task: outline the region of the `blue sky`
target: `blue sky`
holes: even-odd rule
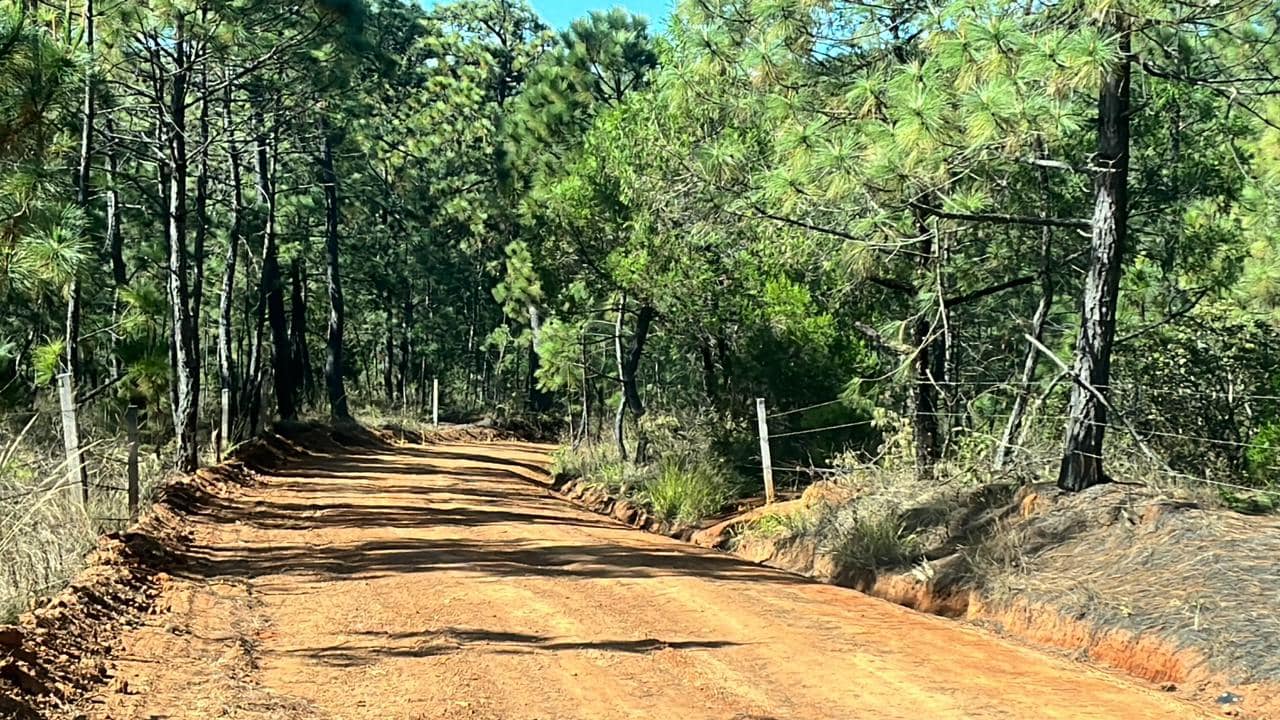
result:
[[[665,21],[676,0],[530,0],[531,4],[544,20],[557,29],[566,28],[573,19],[583,16],[593,10],[606,10],[616,7],[621,7],[635,14],[648,16],[652,28],[659,29],[665,27]],[[434,0],[424,0],[427,6],[434,4]]]
[[[564,28],[574,19],[586,14],[592,10],[605,10],[615,7],[621,7],[635,14],[644,15],[650,19],[652,26],[659,27],[665,25],[665,20],[671,9],[673,0],[530,0],[534,8],[548,23],[557,28]]]

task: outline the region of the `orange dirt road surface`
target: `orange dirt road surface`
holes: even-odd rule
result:
[[[434,718],[553,720],[636,718],[672,720],[1044,718],[1202,718],[1210,716],[1163,693],[1071,661],[1040,653],[954,622],[923,615],[844,589],[816,583],[620,525],[568,505],[531,480],[542,479],[550,447],[500,442],[425,446],[306,458],[218,508],[196,517],[195,540],[165,579],[158,612],[118,641],[111,685],[86,702],[79,717],[121,719],[199,718],[412,720]]]

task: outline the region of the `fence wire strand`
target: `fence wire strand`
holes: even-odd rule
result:
[[[767,416],[768,419],[773,419],[785,417],[843,403],[842,399],[836,399],[829,401],[815,404],[772,414]]]
[[[1259,443],[1208,437],[1144,428],[1133,427],[1132,432],[1148,437],[1160,437],[1232,447],[1263,450],[1280,453],[1280,447]],[[1272,489],[1255,487],[1188,474],[1169,467],[1166,461],[1159,459],[1164,466],[1159,473],[1164,476],[1226,489],[1248,492],[1277,492]],[[799,437],[832,431],[875,424],[877,420],[867,420],[821,427],[804,429],[769,435],[769,440]],[[1043,382],[941,382],[917,381],[917,384],[928,384],[948,386],[994,386],[1043,385]],[[1189,391],[1187,395],[1224,397],[1236,400],[1280,400],[1280,396]],[[771,471],[804,474],[839,474],[846,471],[833,468],[773,466]],[[768,415],[765,420],[782,418],[821,408],[843,403],[842,398]],[[957,418],[973,417],[975,413],[961,412],[936,412],[922,414],[930,417]],[[1076,419],[1069,415],[1038,415],[1034,418],[1065,421]],[[1008,419],[1012,413],[983,414],[986,419]],[[1080,455],[1101,460],[1103,456],[1076,451]],[[1012,449],[1034,456],[1028,449],[1015,445]],[[1041,459],[1036,462],[1052,463],[1053,459]],[[864,379],[858,381],[878,381],[884,378]],[[1151,394],[1159,394],[1163,391],[1142,391]],[[1112,428],[1114,423],[1097,423]]]

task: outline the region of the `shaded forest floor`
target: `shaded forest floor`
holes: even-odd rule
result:
[[[1207,714],[1167,693],[955,623],[605,520],[565,503],[546,489],[547,446],[505,441],[441,442],[426,446],[312,443],[310,451],[277,439],[241,456],[258,471],[232,464],[162,490],[157,511],[132,534],[106,541],[99,557],[71,590],[4,637],[8,649],[0,654],[0,700],[13,715],[101,718],[557,718],[561,717],[812,718],[870,716],[889,718],[1193,718]]]

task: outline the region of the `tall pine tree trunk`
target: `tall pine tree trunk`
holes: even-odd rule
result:
[[[227,148],[231,188],[230,224],[219,303],[218,330],[218,366],[221,389],[227,390],[230,407],[225,409],[232,421],[232,437],[224,439],[229,442],[242,439],[238,429],[243,426],[239,419],[239,390],[233,346],[233,309],[235,283],[243,223],[244,205],[240,150],[233,133],[233,101],[231,84],[228,82],[224,98],[224,109],[225,123],[229,133]]]
[[[619,299],[618,308],[614,331],[614,344],[616,363],[620,380],[623,376],[625,359],[623,340],[627,302],[626,295],[622,294]],[[625,413],[628,405],[625,390],[620,397],[615,417],[614,432],[621,459],[625,461],[628,457],[628,451],[625,439]]]
[[[386,312],[384,334],[384,345],[383,386],[384,396],[389,408],[395,403],[395,395],[394,371],[395,365],[395,328],[393,310],[393,296],[388,290],[384,305]]]
[[[246,322],[245,334],[250,335],[250,347],[244,375],[244,389],[241,402],[244,418],[247,424],[247,436],[254,436],[258,433],[262,412],[262,392],[265,349],[266,299],[264,288],[259,281],[249,307],[245,312]]]
[[[210,111],[207,69],[200,77],[199,144],[195,205],[195,226],[193,235],[192,260],[193,265],[189,305],[189,331],[187,339],[190,364],[190,391],[193,398],[193,411],[197,416],[194,422],[198,424],[198,405],[203,391],[202,384],[203,357],[205,348],[202,342],[201,332],[205,279],[205,267],[209,222],[209,197],[210,167],[208,150],[210,145]],[[206,20],[202,12],[202,23]]]
[[[401,317],[400,342],[398,365],[397,399],[403,408],[407,409],[411,376],[413,346],[411,334],[414,323],[414,307],[412,282],[406,285]]]
[[[1098,105],[1098,149],[1095,162],[1099,169],[1095,184],[1095,204],[1092,226],[1090,262],[1085,282],[1081,324],[1074,354],[1073,381],[1064,453],[1057,485],[1067,491],[1078,491],[1107,481],[1103,466],[1104,433],[1107,421],[1106,397],[1110,378],[1110,364],[1116,326],[1119,288],[1127,236],[1131,72],[1129,20],[1113,10],[1108,27],[1120,37],[1121,60],[1103,74]]]
[[[294,399],[300,408],[314,399],[314,378],[306,335],[307,327],[307,291],[305,266],[301,254],[296,254],[292,260],[290,268],[291,276],[290,311],[290,340],[293,356]]]
[[[117,150],[109,143],[106,149],[106,177],[108,188],[106,195],[105,222],[105,249],[110,262],[113,285],[112,324],[109,335],[111,342],[110,360],[112,378],[122,376],[124,371],[119,349],[121,337],[118,325],[122,310],[121,294],[129,282],[128,269],[124,259],[120,212],[120,200],[117,182],[119,174]],[[112,126],[109,118],[106,123],[106,129],[110,135]]]
[[[120,177],[118,152],[113,143],[107,145],[106,150],[107,185],[105,226],[106,236],[106,246],[111,266],[113,282],[117,291],[121,290],[129,284],[128,270],[124,257],[124,246],[120,216],[121,210],[120,195],[117,184]],[[108,116],[105,123],[107,132],[113,134],[113,124]]]
[[[938,391],[933,376],[939,344],[933,337],[934,331],[933,325],[926,315],[915,320],[913,334],[916,352],[912,360],[912,422],[915,453],[915,470],[917,478],[924,480],[931,479],[942,448]]]
[[[93,76],[93,65],[95,34],[95,22],[93,0],[85,0],[83,23],[85,46],[89,61],[85,70],[81,117],[81,138],[76,181],[76,203],[87,213],[89,207],[96,110]],[[72,376],[73,383],[80,381],[80,351],[79,347],[81,316],[81,287],[79,278],[73,276],[69,284],[65,327],[65,348],[67,367]]]
[[[621,376],[624,394],[628,406],[637,420],[644,416],[646,409],[639,391],[638,372],[653,322],[657,316],[656,310],[647,302],[640,306],[637,316],[635,331],[621,371]]]
[[[939,421],[940,410],[937,385],[934,373],[946,353],[935,334],[934,322],[925,312],[914,321],[913,338],[915,354],[912,360],[912,421],[916,477],[922,480],[931,479],[942,450],[942,433]],[[934,233],[923,218],[916,218],[922,239],[919,251],[920,276],[925,279],[934,272],[936,261]]]
[[[267,318],[272,344],[272,361],[273,379],[278,417],[283,420],[294,420],[297,416],[294,392],[297,379],[293,377],[294,361],[289,333],[288,321],[284,300],[284,284],[280,269],[275,233],[273,229],[266,235],[261,282],[266,303]]]
[[[260,282],[272,343],[272,369],[278,417],[283,420],[294,420],[297,416],[294,394],[293,359],[284,300],[284,285],[279,263],[276,221],[277,206],[274,183],[275,164],[272,156],[274,141],[269,142],[263,132],[258,136],[257,159],[260,193],[266,204],[262,265]]]
[[[338,181],[334,163],[332,138],[326,126],[323,133],[321,167],[326,207],[326,276],[330,309],[328,324],[325,375],[331,418],[338,421],[350,419],[349,407],[344,384],[343,346],[345,326],[345,306],[340,273],[340,198],[338,192]]]
[[[646,409],[639,391],[638,372],[652,324],[657,315],[656,310],[647,302],[642,304],[638,310],[634,334],[629,346],[625,348],[623,337],[627,303],[625,293],[620,299],[615,331],[615,350],[622,395],[616,419],[615,433],[623,459],[627,459],[627,450],[623,435],[625,412],[630,410],[637,423],[637,437],[634,459],[639,462],[644,460],[645,438],[638,428]]]
[[[192,324],[197,330],[193,337],[195,354],[200,355],[201,338],[198,330],[201,326],[205,285],[205,270],[209,225],[209,208],[210,164],[209,154],[210,140],[210,100],[208,92],[207,70],[201,74],[200,89],[201,96],[199,119],[199,161],[195,186],[196,192],[195,203],[196,225],[194,232],[192,256],[194,266],[191,293],[191,312]]]
[[[189,174],[187,147],[186,96],[190,69],[184,19],[180,16],[176,21],[173,53],[175,66],[170,76],[170,101],[167,110],[169,160],[167,217],[169,245],[168,289],[172,313],[171,321],[174,388],[174,421],[177,438],[177,464],[180,471],[191,472],[198,468],[198,377],[200,369],[191,310],[190,265],[186,243],[187,221],[187,181]]]

